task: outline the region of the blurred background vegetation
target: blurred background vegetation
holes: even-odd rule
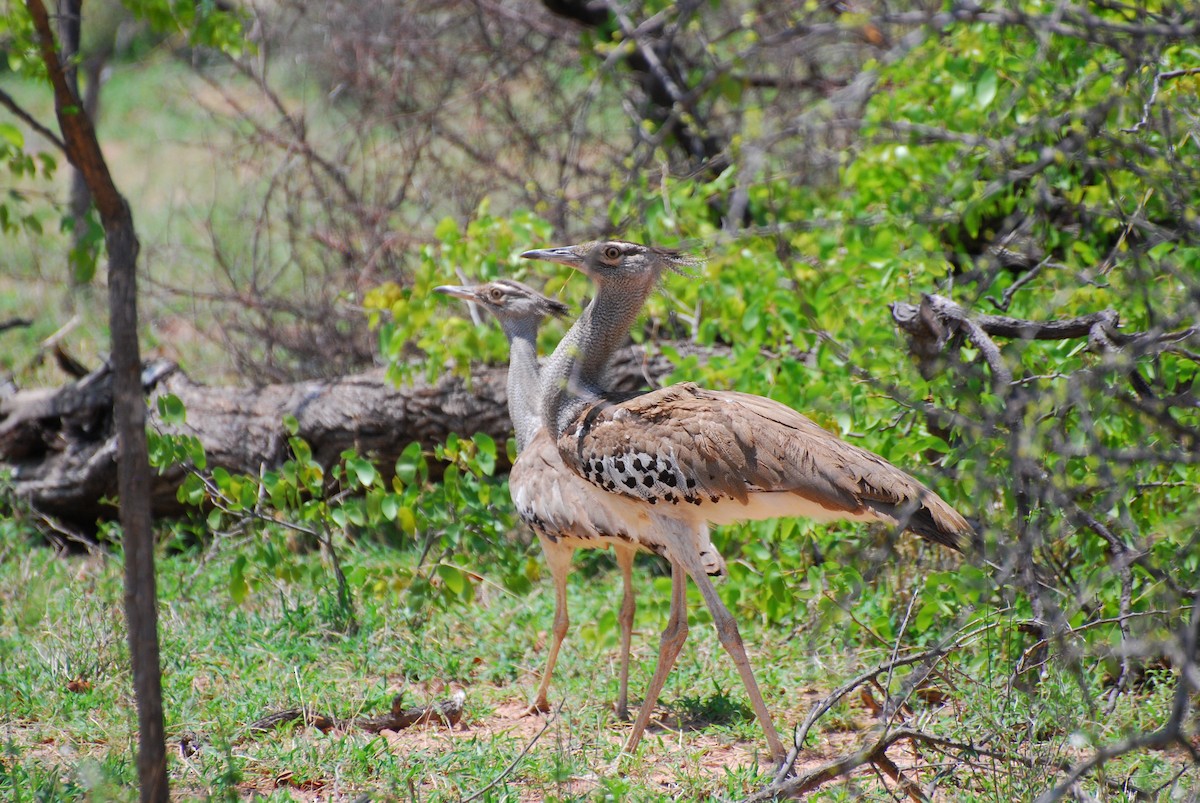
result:
[[[84,89],[95,90],[100,140],[141,235],[143,343],[207,383],[252,384],[326,378],[384,365],[397,382],[505,360],[504,338],[430,297],[434,285],[513,275],[581,304],[586,283],[517,260],[522,249],[606,236],[682,247],[708,256],[701,277],[668,279],[633,336],[676,362],[675,378],[771,396],[919,476],[978,524],[982,543],[960,560],[867,526],[781,521],[723,528],[717,537],[731,567],[725,600],[767,640],[800,640],[817,653],[841,656],[822,693],[897,655],[927,656],[876,681],[880,722],[906,722],[963,748],[926,746],[915,779],[932,795],[967,789],[985,799],[1195,795],[1200,494],[1197,306],[1200,302],[1200,31],[1191,2],[723,2],[508,0],[230,4],[176,0],[89,1],[84,8],[79,64]],[[430,610],[478,605],[489,582],[519,595],[545,584],[494,467],[498,444],[467,431],[432,454],[410,449],[397,465],[378,467],[358,453],[321,466],[296,438],[288,465],[254,478],[209,471],[192,443],[160,439],[156,458],[190,464],[193,520],[163,523],[163,550],[217,557],[233,607],[310,580],[326,626],[345,634],[370,624],[370,600],[397,594],[418,628]],[[100,363],[107,346],[102,243],[92,217],[70,206],[70,167],[17,115],[0,113],[0,155],[5,163],[0,317],[31,321],[0,334],[5,391],[65,382],[43,345],[51,337],[87,367]],[[48,124],[53,115],[21,5],[7,2],[0,27],[5,102]],[[614,643],[615,616],[604,613],[575,639]],[[10,540],[37,521],[9,498]],[[290,547],[300,533],[324,545],[324,563]],[[769,787],[767,777],[736,787],[747,795]],[[666,607],[644,594],[645,618]],[[716,347],[709,360],[682,344]],[[408,557],[379,559],[381,543]],[[428,463],[452,467],[435,483]],[[770,695],[785,709],[783,682]]]

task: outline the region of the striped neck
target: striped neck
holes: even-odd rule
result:
[[[598,284],[596,296],[560,342],[542,372],[541,389],[541,407],[543,420],[557,439],[584,409],[602,397],[607,389],[605,374],[612,355],[624,342],[654,284],[648,281],[644,287]]]
[[[542,426],[540,403],[540,385],[536,343],[538,321],[502,321],[502,328],[509,342],[510,356],[507,383],[508,409],[515,430],[518,452],[522,451],[533,439]]]

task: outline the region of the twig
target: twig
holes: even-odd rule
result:
[[[549,727],[558,717],[565,702],[565,698],[559,704],[552,715],[548,716],[542,727],[534,737],[530,740],[516,757],[494,778],[485,786],[473,793],[463,798],[460,803],[468,803],[481,797],[493,788],[512,772],[517,765],[539,740]]]
[[[922,743],[943,753],[950,752],[956,753],[959,761],[984,757],[1035,769],[1047,769],[1051,767],[1066,769],[1065,763],[1043,762],[1011,752],[986,746],[987,740],[979,742],[960,742],[911,728],[902,728],[889,732],[882,731],[875,741],[826,763],[807,773],[790,779],[777,778],[769,785],[746,799],[747,803],[789,797],[799,797],[818,788],[828,782],[848,774],[864,764],[873,764],[890,775],[889,765],[895,769],[895,765],[885,752],[897,742],[906,740],[913,744]],[[1103,782],[1112,791],[1131,792],[1139,799],[1151,799],[1146,791],[1125,782],[1113,780]],[[903,782],[899,782],[906,794],[912,794]]]
[[[1007,311],[1011,305],[1012,299],[1016,292],[1037,277],[1047,265],[1051,265],[1051,261],[1047,258],[1023,273],[1003,292],[1000,299],[990,295],[986,298],[1000,310]]]
[[[1012,372],[1006,365],[998,347],[983,328],[970,318],[964,317],[961,322],[965,328],[967,336],[982,353],[992,372],[994,384],[1000,388],[1011,384],[1013,380]]]
[[[25,328],[31,326],[34,321],[24,318],[16,317],[0,322],[0,332],[16,328]]]
[[[356,634],[359,630],[359,625],[355,608],[353,596],[344,573],[342,567],[332,534],[323,522],[316,532],[316,537],[323,548],[327,551],[336,579],[338,604],[347,618],[345,625],[345,632],[351,635]]]
[[[419,725],[438,723],[451,728],[459,723],[463,714],[466,694],[462,689],[458,689],[447,699],[419,706],[404,708],[402,695],[398,694],[393,697],[388,713],[372,717],[334,717],[304,708],[289,709],[268,715],[249,724],[245,731],[251,736],[266,733],[296,720],[301,720],[305,726],[314,727],[324,732],[337,728],[357,727],[371,733],[378,733],[383,730],[397,731]]]
[[[782,781],[778,780],[746,799],[747,803],[786,797],[798,797],[814,790],[834,779],[848,774],[864,764],[874,764],[882,759],[886,765],[896,766],[885,755],[887,749],[898,741],[906,739],[926,738],[933,742],[936,738],[908,728],[890,732],[882,731],[876,739],[855,751],[828,762],[802,775]]]
[[[66,540],[61,544],[71,543],[82,547],[92,556],[99,555],[105,557],[112,557],[107,551],[99,547],[97,543],[71,528],[53,516],[35,511],[34,517],[54,534],[57,541],[57,535],[61,535]]]
[[[954,649],[962,646],[975,637],[997,626],[997,623],[985,623],[968,631],[965,625],[954,634],[933,647],[910,656],[890,660],[861,674],[832,692],[811,710],[805,721],[794,733],[793,746],[774,780],[775,785],[782,783],[795,762],[813,724],[842,698],[864,683],[872,681],[881,674],[889,673],[897,668],[929,661],[931,666]]]
[[[1000,27],[1022,27],[1032,31],[1040,31],[1064,37],[1094,41],[1097,33],[1128,37],[1158,37],[1181,41],[1190,41],[1200,34],[1200,23],[1171,19],[1154,22],[1138,21],[1128,22],[1123,19],[1114,19],[1093,14],[1077,6],[1070,6],[1070,13],[1056,19],[1050,19],[1040,14],[1026,12],[1018,9],[987,6],[974,2],[951,3],[948,10],[933,12],[921,10],[888,13],[877,16],[877,22],[898,25],[927,25],[943,28],[953,23],[986,23]]]
[[[699,160],[710,160],[718,156],[719,150],[708,143],[709,134],[705,123],[696,112],[694,101],[694,92],[685,92],[659,57],[654,47],[646,42],[640,34],[645,26],[635,26],[625,10],[614,0],[602,0],[602,4],[616,19],[625,37],[633,42],[649,73],[670,99],[672,123],[678,123],[678,134],[692,156]],[[661,133],[665,133],[672,126],[668,124],[662,127]]]
[[[8,94],[0,89],[0,104],[25,123],[37,133],[51,143],[61,152],[66,153],[66,147],[63,141],[52,131],[40,123],[27,111],[23,108]]]
[[[1052,803],[1065,797],[1081,779],[1113,758],[1138,750],[1171,746],[1177,746],[1186,751],[1194,764],[1200,764],[1200,755],[1183,732],[1183,725],[1190,708],[1190,697],[1194,690],[1200,687],[1200,674],[1195,663],[1197,644],[1200,639],[1200,598],[1193,604],[1191,620],[1179,635],[1181,658],[1180,675],[1170,716],[1162,727],[1152,732],[1128,737],[1112,744],[1102,746],[1090,757],[1069,770],[1064,780],[1038,797],[1035,803]]]
[[[926,803],[929,799],[918,786],[905,775],[886,753],[880,752],[874,758],[872,763],[891,778],[908,797],[918,803]]]
[[[1151,107],[1154,103],[1163,81],[1181,77],[1200,74],[1200,67],[1196,67],[1156,73],[1154,77],[1151,94],[1144,104],[1141,118],[1134,126],[1120,129],[1121,133],[1136,133],[1147,124]]]

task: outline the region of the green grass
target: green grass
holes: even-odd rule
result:
[[[416,602],[386,582],[355,587],[359,631],[341,634],[330,604],[331,582],[317,554],[294,555],[293,571],[260,578],[242,604],[232,601],[229,569],[244,547],[221,541],[215,548],[159,549],[163,677],[172,787],[178,799],[234,798],[257,792],[275,801],[369,794],[376,799],[457,800],[501,779],[482,800],[738,799],[769,783],[770,767],[755,761],[765,748],[742,687],[695,596],[690,600],[692,633],[662,696],[664,727],[652,728],[636,757],[612,769],[626,728],[609,713],[617,690],[615,630],[609,619],[619,600],[619,579],[602,556],[588,558],[572,576],[570,599],[573,624],[550,691],[562,710],[539,735],[545,719],[518,716],[539,678],[553,606],[547,579],[523,596],[488,588],[474,604],[444,607]],[[123,626],[120,559],[112,556],[57,556],[12,519],[0,526],[0,800],[125,800],[134,781],[135,710]],[[918,708],[919,726],[963,740],[998,731],[1012,736],[1006,747],[1030,755],[1078,756],[1059,723],[1087,720],[1075,678],[1053,671],[1032,694],[1017,692],[981,665],[1001,658],[975,648],[947,664],[952,705]],[[738,612],[764,694],[785,738],[820,697],[889,653],[854,628],[810,616],[800,604],[791,623],[762,626],[746,609]],[[263,737],[248,734],[246,725],[272,712],[303,706],[333,716],[383,713],[398,692],[410,706],[446,697],[449,686],[466,690],[465,727],[416,729],[391,736],[286,726]],[[639,602],[631,692],[635,702],[651,673],[670,582],[648,558],[638,566]],[[1045,773],[961,768],[938,787],[965,800],[1018,799],[1044,788]],[[840,703],[815,727],[803,760],[816,763],[852,749],[868,732],[873,718],[856,696]],[[1100,740],[1115,738],[1129,725],[1152,726],[1169,707],[1170,682],[1132,693],[1094,732]],[[343,549],[350,575],[385,578],[416,555],[361,543]],[[822,789],[822,799],[891,799],[875,775],[861,774]],[[1141,755],[1121,766],[1147,784],[1170,777],[1172,756]],[[185,760],[178,753],[179,740],[189,732],[201,740],[201,751]],[[850,608],[861,616],[869,598]],[[486,578],[487,559],[476,560]]]
[[[198,574],[197,553],[163,554],[160,561],[161,623],[167,730],[173,746],[189,730],[204,740],[202,751],[184,763],[172,749],[171,776],[178,795],[204,797],[257,789],[283,800],[305,791],[276,781],[291,772],[292,783],[333,792],[375,791],[407,797],[410,784],[420,799],[454,798],[485,786],[522,750],[540,719],[519,719],[511,709],[529,700],[545,653],[534,644],[543,638],[551,616],[551,595],[544,586],[525,598],[499,593],[477,606],[406,613],[403,599],[390,593],[359,597],[361,630],[353,637],[336,633],[322,617],[323,587],[280,582],[259,588],[239,607],[226,590],[231,552],[219,550]],[[0,575],[0,686],[4,775],[0,775],[0,798],[37,788],[54,799],[121,797],[135,776],[130,752],[136,720],[122,627],[120,562],[111,557],[60,557],[33,543],[8,543]],[[588,795],[609,785],[618,790],[635,781],[593,776],[595,766],[613,761],[623,727],[608,712],[616,690],[613,651],[578,638],[579,627],[564,651],[552,693],[556,701],[566,699],[561,713],[491,799],[529,796],[573,798],[580,783]],[[338,716],[382,713],[400,690],[413,705],[438,696],[444,683],[459,683],[467,689],[467,732],[450,737],[442,733],[398,737],[396,743],[358,731],[324,735],[314,730],[286,728],[266,737],[247,739],[245,725],[271,712],[303,705]],[[687,652],[665,695],[689,723],[681,736],[685,745],[699,729],[722,741],[758,741],[757,727],[740,706],[702,680],[718,656],[697,622],[700,653]],[[764,781],[753,763],[713,778],[685,761],[670,780],[703,795],[745,793]],[[610,605],[618,585],[607,575],[587,579],[577,572],[572,592],[575,619],[584,624]],[[635,684],[647,681],[656,625],[643,622]],[[364,548],[351,555],[351,564],[412,560],[411,556]],[[675,733],[649,739],[645,750],[653,755],[661,738],[674,742]],[[720,671],[722,688],[735,689],[736,676]],[[69,689],[73,680],[89,684],[80,694]],[[680,698],[680,690],[695,688],[701,695]],[[501,727],[486,727],[499,716]]]

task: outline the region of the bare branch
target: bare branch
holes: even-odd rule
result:
[[[9,110],[12,114],[20,119],[38,134],[52,144],[61,152],[66,154],[66,145],[59,136],[36,120],[29,112],[22,107],[6,92],[0,89],[0,104]]]
[[[1136,133],[1146,125],[1149,118],[1150,110],[1156,99],[1162,82],[1180,77],[1200,74],[1200,67],[1196,67],[1156,73],[1154,77],[1151,94],[1144,103],[1142,115],[1138,122],[1133,126],[1120,129],[1124,133]]]
[[[1151,748],[1179,747],[1187,753],[1194,764],[1200,765],[1200,755],[1183,729],[1190,706],[1190,697],[1200,686],[1200,674],[1196,669],[1197,644],[1200,639],[1200,598],[1193,607],[1191,621],[1179,635],[1183,661],[1170,717],[1162,727],[1150,733],[1134,735],[1097,749],[1094,754],[1071,769],[1063,781],[1037,798],[1036,803],[1052,803],[1065,797],[1078,781],[1113,758],[1135,751]]]

